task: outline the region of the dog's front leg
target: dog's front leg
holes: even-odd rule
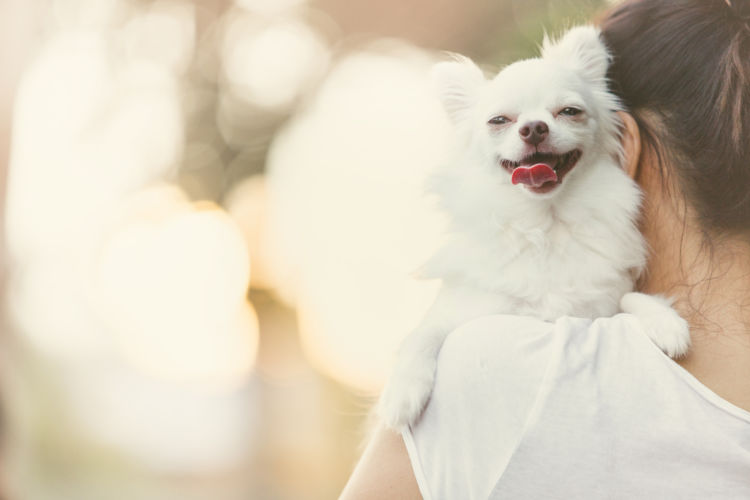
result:
[[[378,415],[388,427],[399,430],[415,421],[421,413],[429,399],[434,382],[437,357],[441,346],[450,329],[437,327],[430,328],[425,325],[412,332],[400,348],[395,367],[381,395],[378,408]]]
[[[624,294],[620,302],[620,307],[623,312],[637,316],[644,330],[649,337],[664,353],[673,358],[678,358],[686,354],[690,346],[690,335],[688,323],[671,307],[671,301],[663,297],[635,292]]]
[[[438,355],[447,335],[460,325],[474,318],[501,311],[501,305],[498,296],[476,292],[462,288],[444,286],[422,322],[404,341],[399,351],[395,367],[382,393],[378,406],[378,414],[388,427],[399,430],[415,421],[420,416],[430,397],[434,383]]]

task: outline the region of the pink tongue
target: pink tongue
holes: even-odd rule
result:
[[[511,179],[513,184],[524,184],[533,187],[539,187],[550,181],[556,182],[558,179],[556,172],[548,164],[540,163],[529,167],[518,167],[513,170]]]

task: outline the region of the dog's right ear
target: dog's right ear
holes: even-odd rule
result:
[[[432,70],[432,78],[443,106],[452,122],[459,123],[465,120],[477,97],[481,86],[486,81],[482,70],[468,58],[462,56],[454,55],[454,61],[436,63]]]

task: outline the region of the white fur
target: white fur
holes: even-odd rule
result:
[[[664,320],[647,330],[663,350],[673,356],[683,354],[690,343],[686,326],[666,302],[640,294],[628,294],[645,264],[646,246],[636,226],[641,192],[620,167],[619,102],[607,89],[605,77],[609,56],[594,27],[581,27],[572,29],[557,44],[545,39],[542,57],[513,63],[491,80],[486,80],[477,66],[466,58],[438,64],[433,73],[441,100],[455,126],[456,144],[450,157],[435,174],[430,185],[450,217],[450,234],[447,242],[421,270],[422,277],[443,279],[442,291],[418,328],[404,341],[393,374],[380,398],[379,413],[387,425],[396,429],[415,421],[431,394],[438,351],[448,333],[470,319],[487,314],[504,313],[533,316],[550,321],[562,316],[599,317],[617,313],[621,297],[626,312]],[[535,150],[520,139],[518,129],[532,120],[542,120],[549,125],[549,138],[537,148],[562,153],[579,148],[583,154],[575,167],[553,191],[543,194],[533,193],[523,185],[512,185],[510,173],[498,163],[501,158],[517,161]],[[512,123],[494,129],[486,122],[497,114],[514,118]],[[568,105],[584,110],[575,121],[556,113]]]
[[[644,329],[653,342],[664,352],[671,357],[679,357],[686,353],[690,345],[687,322],[671,308],[672,300],[656,295],[647,295],[635,292],[624,294],[620,302],[620,307],[623,312],[638,316]]]

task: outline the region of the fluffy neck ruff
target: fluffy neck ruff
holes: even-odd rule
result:
[[[640,202],[640,191],[632,180],[610,158],[599,158],[595,164],[580,165],[555,196],[547,198],[530,196],[519,187],[499,182],[491,183],[484,176],[463,175],[459,169],[447,168],[435,175],[431,184],[450,220],[450,228],[445,243],[420,272],[421,277],[442,279],[446,285],[467,286],[514,297],[532,308],[550,309],[545,305],[556,296],[578,295],[576,300],[566,299],[566,305],[548,310],[549,317],[561,314],[600,315],[612,314],[620,295],[628,291],[645,265],[646,247],[637,225]],[[610,297],[605,308],[590,310],[602,301],[602,296]]]

